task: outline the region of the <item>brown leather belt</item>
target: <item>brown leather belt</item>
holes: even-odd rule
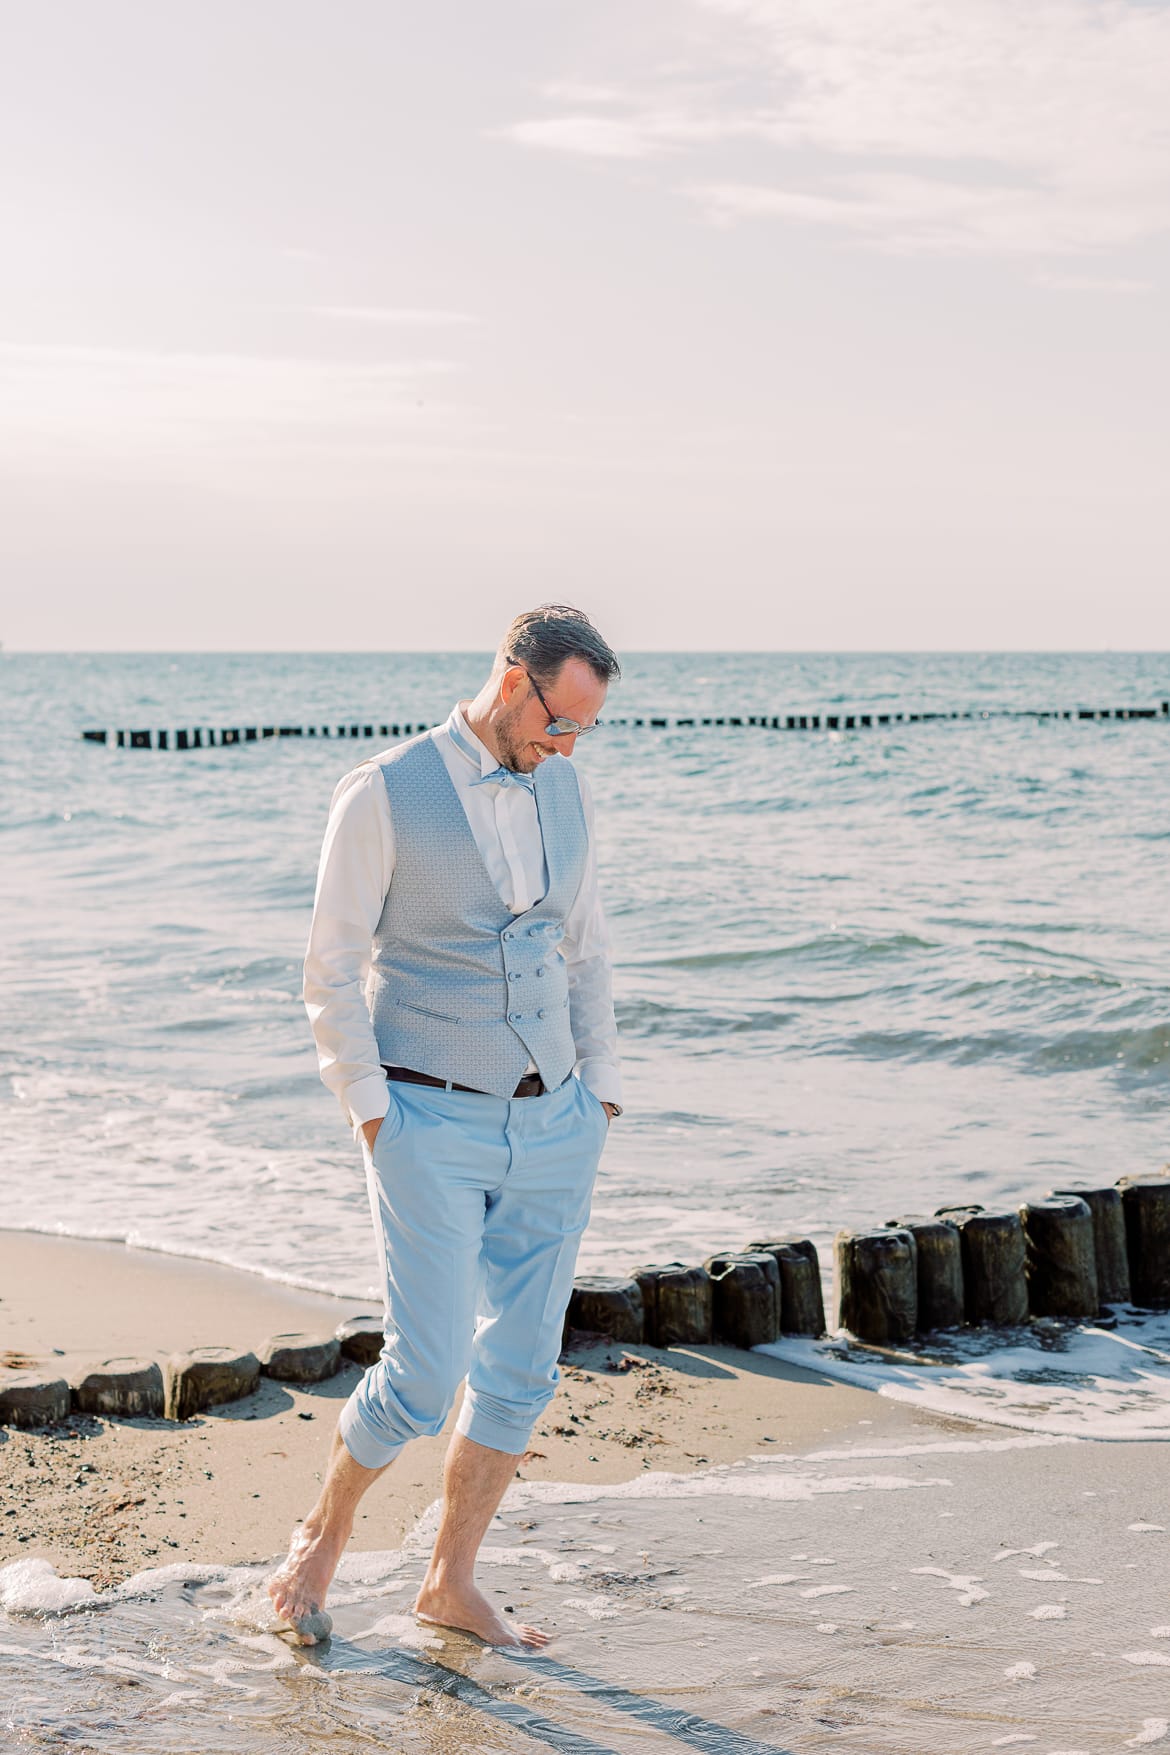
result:
[[[446,1089],[449,1081],[407,1068],[395,1066],[382,1066],[388,1079]],[[523,1076],[512,1094],[515,1098],[535,1096],[545,1093],[546,1089],[540,1074],[534,1071]],[[449,1088],[456,1091],[487,1095],[475,1088],[450,1081]]]

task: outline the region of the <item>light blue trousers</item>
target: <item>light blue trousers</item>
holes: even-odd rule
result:
[[[342,1409],[339,1428],[349,1453],[366,1468],[383,1467],[414,1437],[441,1431],[462,1377],[468,1378],[456,1428],[485,1447],[520,1455],[560,1379],[557,1362],[580,1238],[588,1221],[593,1182],[609,1124],[602,1103],[573,1075],[557,1090],[514,1100],[390,1080],[390,1107],[371,1152],[363,1148],[372,1215],[383,1275],[385,1334],[382,1352]]]

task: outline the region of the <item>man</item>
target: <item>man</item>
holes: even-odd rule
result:
[[[608,941],[598,895],[591,795],[569,760],[577,738],[593,730],[619,661],[582,612],[548,604],[513,621],[480,694],[457,705],[444,725],[360,765],[337,785],[326,830],[305,970],[305,996],[324,1082],[338,1095],[361,1141],[385,1296],[385,1346],[342,1410],[322,1492],[268,1588],[280,1616],[307,1641],[329,1630],[321,1609],[362,1495],[414,1436],[440,1432],[465,1372],[468,1383],[444,1467],[441,1525],[414,1612],[422,1619],[467,1630],[492,1644],[542,1646],[548,1636],[526,1625],[510,1627],[474,1584],[475,1557],[535,1423],[556,1390],[561,1331],[599,1156],[621,1096]]]

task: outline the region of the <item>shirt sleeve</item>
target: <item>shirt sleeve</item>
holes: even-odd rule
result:
[[[386,1115],[389,1097],[365,994],[372,942],[393,875],[396,856],[390,808],[381,771],[376,765],[362,765],[341,778],[332,798],[320,859],[312,920],[304,966],[303,996],[316,1045],[321,1079],[340,1101],[357,1136],[363,1123]]]
[[[567,966],[571,1027],[577,1059],[577,1070],[584,1083],[602,1102],[621,1103],[621,1079],[617,1030],[612,993],[612,963],[610,942],[598,885],[593,800],[586,778],[578,774],[588,838],[586,865],[576,897],[566,917],[562,950]]]

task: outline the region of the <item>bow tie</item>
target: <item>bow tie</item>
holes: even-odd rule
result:
[[[534,794],[534,777],[531,773],[527,774],[518,773],[501,765],[472,781],[470,785],[474,786],[490,782],[497,784],[503,787],[514,786],[523,788]]]

